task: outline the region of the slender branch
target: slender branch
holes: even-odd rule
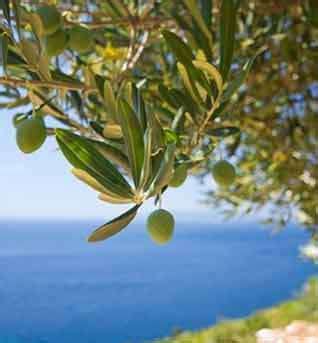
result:
[[[31,86],[45,88],[50,88],[66,90],[78,90],[82,91],[86,93],[95,92],[97,91],[97,89],[93,87],[87,86],[84,84],[76,84],[64,82],[56,81],[52,81],[30,80],[23,80],[14,78],[0,77],[0,84],[11,87],[16,87],[14,88],[21,87],[28,88]]]

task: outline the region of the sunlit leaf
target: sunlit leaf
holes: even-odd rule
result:
[[[169,144],[167,147],[162,159],[161,160],[160,166],[158,172],[153,181],[149,189],[148,193],[148,197],[151,197],[159,193],[164,186],[168,185],[169,182],[173,174],[174,163],[176,146],[174,145],[176,144]]]
[[[114,219],[103,225],[97,229],[89,236],[88,241],[91,242],[95,242],[102,241],[118,233],[126,227],[135,217],[140,206],[141,205],[137,205],[132,208],[118,217]]]
[[[130,105],[126,101],[121,99],[119,102],[118,111],[118,117],[123,133],[128,156],[134,181],[136,187],[138,187],[144,159],[144,146],[142,130],[137,117]]]
[[[82,169],[95,179],[101,184],[111,193],[125,198],[134,196],[130,186],[123,176],[119,172],[112,163],[107,160],[103,156],[88,140],[63,129],[56,129],[56,139],[63,153],[68,160],[75,168]]]

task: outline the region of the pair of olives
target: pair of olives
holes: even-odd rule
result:
[[[44,143],[47,137],[47,133],[44,120],[42,116],[38,115],[35,115],[30,118],[24,118],[15,122],[16,130],[16,140],[18,148],[24,153],[32,153],[39,149]]]
[[[80,53],[84,53],[89,51],[93,45],[93,37],[91,33],[87,28],[78,25],[73,27],[66,32],[63,28],[63,21],[62,17],[60,13],[55,6],[49,5],[44,5],[37,10],[37,14],[40,19],[42,27],[43,34],[45,35],[45,48],[47,53],[50,57],[59,55],[68,47]]]

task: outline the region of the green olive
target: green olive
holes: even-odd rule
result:
[[[87,52],[92,49],[93,45],[93,37],[91,31],[84,27],[80,26],[76,26],[69,30],[69,46],[71,49],[76,51],[80,53],[84,53]]]
[[[225,160],[220,160],[213,166],[212,170],[212,174],[216,183],[220,185],[221,186],[227,187],[231,185],[235,180],[236,176],[236,172],[234,166],[230,163]]]
[[[17,144],[20,150],[25,153],[31,153],[37,150],[42,146],[45,141],[47,136],[45,124],[43,118],[39,116],[36,116],[29,119],[22,120],[17,124],[16,139]]]
[[[172,177],[169,183],[169,186],[172,187],[180,187],[185,181],[187,177],[187,171],[188,169],[186,165],[185,164],[181,164],[183,165],[180,165],[176,168]]]
[[[147,226],[148,232],[153,241],[159,244],[165,244],[170,241],[173,235],[175,223],[174,218],[171,213],[166,210],[162,209],[158,209],[151,213],[147,221]]]
[[[60,13],[55,6],[54,6],[45,5],[40,7],[37,11],[37,15],[40,17],[43,31],[44,35],[50,35],[54,33],[61,27],[62,23],[62,17]]]

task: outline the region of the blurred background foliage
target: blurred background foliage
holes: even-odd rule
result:
[[[235,164],[238,176],[232,187],[207,191],[205,202],[222,210],[225,216],[253,213],[265,208],[270,211],[268,221],[284,226],[290,219],[296,219],[315,235],[318,230],[318,165],[317,135],[318,131],[318,5],[315,0],[247,1],[214,0],[170,1],[161,0],[57,1],[16,1],[2,1],[1,44],[2,63],[6,74],[0,78],[2,100],[1,107],[18,111],[41,107],[41,111],[52,117],[63,126],[92,139],[99,135],[121,150],[121,128],[112,115],[113,107],[112,97],[119,94],[129,100],[142,92],[143,102],[130,102],[136,111],[152,113],[152,127],[156,133],[155,139],[157,152],[168,143],[175,143],[178,149],[175,164],[192,160],[191,173],[201,178],[209,174],[213,163],[220,158],[229,159]],[[40,4],[54,4],[63,16],[63,24],[66,30],[80,24],[89,29],[93,36],[94,44],[88,53],[79,53],[67,47],[59,56],[49,58],[43,51],[37,19],[33,14]],[[202,136],[199,124],[211,105],[207,91],[211,92],[211,100],[217,96],[218,86],[214,79],[208,80],[209,90],[205,89],[198,76],[190,75],[200,94],[207,98],[204,104],[194,100],[185,84],[177,62],[186,62],[189,55],[217,66],[225,84],[221,106],[213,110]],[[165,37],[172,31],[189,46],[177,49],[173,37]],[[235,20],[227,17],[226,6],[235,6]],[[121,156],[119,163],[121,169],[125,169],[127,156]],[[55,134],[50,125],[47,129],[48,134]],[[231,42],[231,31],[236,34]],[[168,32],[163,38],[162,32]]]

